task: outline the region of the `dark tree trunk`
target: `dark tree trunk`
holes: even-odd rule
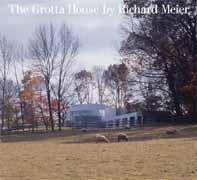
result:
[[[2,94],[3,92],[2,97],[2,105],[1,118],[2,122],[1,129],[2,131],[5,125],[5,79],[4,81],[3,88],[2,92],[3,90]]]
[[[61,121],[62,120],[61,113],[61,102],[59,98],[58,103],[58,121],[59,131],[61,131]]]
[[[175,80],[173,76],[172,71],[167,71],[167,81],[169,89],[171,93],[171,97],[173,101],[174,110],[175,110],[177,116],[181,116],[182,115],[182,111],[180,107],[180,103],[177,91],[176,92],[175,82],[174,82]]]
[[[61,112],[61,98],[62,100],[61,96],[62,82],[62,77],[63,71],[61,68],[59,78],[58,93],[58,130],[61,131],[61,119],[62,121]]]
[[[21,115],[22,125],[22,129],[24,133],[24,113],[23,108],[24,110],[23,104],[24,103],[20,102],[20,107]],[[21,99],[21,98],[20,97],[20,99]]]
[[[194,25],[193,34],[192,32],[193,38],[192,38],[193,40],[193,54],[194,70],[194,76],[197,76],[197,20],[195,20]],[[195,122],[196,124],[197,120],[197,82],[196,82],[197,80],[196,79],[197,77],[194,77],[195,81],[194,79],[194,88],[195,86],[194,91],[195,91],[193,101],[193,111],[192,116],[193,122]]]
[[[54,131],[54,124],[53,115],[51,103],[51,95],[49,87],[47,87],[47,98],[48,102],[49,114],[49,118],[51,125],[51,129],[53,133]]]

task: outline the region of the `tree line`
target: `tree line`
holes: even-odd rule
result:
[[[159,11],[158,15],[148,14],[136,14],[132,16],[128,15],[128,21],[124,28],[126,35],[127,35],[121,46],[120,51],[122,56],[122,60],[130,69],[133,73],[135,78],[134,79],[138,86],[142,86],[143,91],[145,90],[150,93],[143,93],[148,104],[155,100],[155,105],[158,106],[158,102],[163,108],[168,109],[179,117],[185,115],[190,116],[190,118],[193,122],[197,122],[197,23],[196,0],[190,0],[186,1],[182,0],[161,0],[153,1],[142,0],[138,1],[132,0],[128,0],[124,3],[130,7],[132,7],[135,3],[141,7],[150,7],[157,4]],[[167,4],[174,8],[177,4],[180,7],[188,7],[189,11],[188,14],[179,15],[181,14],[166,14],[162,13],[162,6]],[[163,104],[159,103],[160,100]]]
[[[123,25],[124,39],[119,50],[120,56],[120,62],[107,67],[95,66],[92,70],[82,69],[75,70],[77,56],[80,52],[80,44],[79,39],[65,23],[60,27],[56,27],[52,24],[48,25],[42,25],[37,27],[31,37],[26,48],[9,40],[4,36],[0,36],[0,103],[1,129],[18,123],[25,124],[29,116],[31,122],[35,127],[38,122],[37,114],[46,128],[50,127],[54,132],[56,124],[60,131],[70,104],[80,104],[99,103],[113,106],[118,114],[136,111],[170,111],[176,118],[178,123],[178,117],[185,117],[195,122],[197,121],[197,20],[196,5],[194,0],[185,1],[181,0],[172,1],[168,0],[147,1],[143,0],[128,0],[124,2],[129,8],[136,4],[142,7],[147,7],[156,4],[161,9],[163,4],[177,5],[190,7],[189,14],[180,15],[164,14],[160,13],[156,15],[150,14],[146,14],[126,15],[127,21]],[[41,81],[43,86],[32,88],[36,81]],[[41,94],[35,94],[34,91],[39,91]]]
[[[33,88],[37,88],[29,85],[31,79],[27,80],[30,75],[28,76],[29,69],[33,72],[38,74],[36,82],[41,76],[44,88],[40,90],[45,91],[46,98],[45,103],[47,107],[48,114],[47,118],[52,131],[54,131],[55,124],[54,123],[54,113],[52,107],[52,95],[56,100],[56,111],[59,130],[61,130],[61,123],[63,118],[64,108],[69,103],[70,99],[68,97],[70,90],[70,85],[72,81],[71,77],[72,75],[72,68],[74,64],[75,58],[78,53],[79,47],[79,40],[68,26],[64,24],[58,29],[52,24],[48,25],[42,25],[36,28],[36,29],[28,43],[28,48],[25,49],[20,45],[9,40],[4,36],[0,36],[0,62],[1,70],[0,79],[1,107],[0,105],[1,113],[1,130],[5,127],[9,127],[10,123],[17,123],[21,120],[23,125],[25,121],[24,117],[28,110],[27,106],[33,108],[33,93]],[[26,64],[31,65],[31,67],[27,68]],[[25,86],[27,90],[26,95],[24,90]],[[33,120],[33,112],[31,116]],[[26,101],[28,96],[28,102]]]
[[[64,123],[66,114],[70,105],[75,104],[79,104],[98,103],[111,105],[117,108],[117,114],[119,109],[123,108],[126,102],[128,84],[127,81],[129,72],[127,67],[123,63],[111,65],[107,68],[96,66],[90,71],[85,69],[75,70],[77,56],[80,49],[80,44],[79,39],[65,23],[60,28],[56,27],[52,24],[48,25],[42,25],[37,27],[31,37],[26,48],[10,40],[4,36],[0,36],[0,64],[1,68],[0,81],[0,89],[1,97],[0,101],[1,129],[17,127],[25,128],[25,125],[29,124],[33,131],[39,124],[43,124],[47,131],[49,127],[54,132],[56,125],[60,131]]]

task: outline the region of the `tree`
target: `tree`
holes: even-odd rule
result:
[[[63,24],[59,31],[58,37],[59,43],[59,51],[58,58],[56,63],[57,81],[57,88],[53,88],[58,101],[58,110],[57,108],[58,114],[58,122],[59,130],[61,130],[61,126],[63,118],[63,113],[65,113],[65,107],[68,105],[69,101],[69,96],[74,96],[68,93],[71,89],[72,87],[72,83],[73,77],[72,79],[73,74],[72,70],[73,70],[74,61],[79,49],[79,42],[78,38],[74,36],[73,32],[64,24]]]
[[[128,69],[126,65],[122,63],[123,64],[117,64],[119,65],[113,64],[115,65],[110,65],[106,71],[105,71],[104,75],[107,86],[111,93],[113,97],[115,106],[117,110],[121,108],[124,108],[125,105],[127,100],[128,80]]]
[[[89,104],[91,101],[91,95],[92,91],[91,90],[93,82],[93,80],[92,73],[88,71],[84,70],[79,71],[81,72],[76,73],[74,77],[75,81],[75,91],[77,95],[78,100],[80,104],[87,103]]]
[[[24,115],[24,102],[22,100],[21,94],[22,88],[21,81],[20,83],[21,76],[24,80],[25,73],[24,69],[25,57],[25,51],[23,47],[23,46],[18,45],[20,46],[18,46],[17,45],[16,50],[13,63],[15,79],[16,83],[16,87],[18,96],[20,111],[20,116],[22,117],[20,117],[22,121],[22,126],[24,132],[24,126],[25,122]]]
[[[1,79],[0,83],[1,93],[2,100],[1,101],[1,122],[2,120],[1,130],[4,126],[5,120],[6,100],[7,95],[8,96],[10,88],[9,90],[8,88],[9,82],[8,76],[10,69],[10,65],[13,59],[13,44],[9,41],[8,41],[6,37],[2,36],[0,36],[0,79]]]
[[[156,89],[152,86],[152,82],[150,81],[145,85],[140,84],[141,87],[139,88],[142,90],[140,90],[144,99],[143,103],[144,105],[144,110],[151,111],[156,111],[161,109],[162,105],[162,97],[157,93],[157,89]]]
[[[73,71],[72,66],[73,68],[75,58],[78,53],[79,47],[79,41],[72,31],[66,24],[63,24],[59,30],[55,30],[53,23],[49,26],[41,26],[36,29],[35,33],[29,43],[29,51],[32,58],[36,60],[35,66],[37,71],[41,74],[44,79],[46,92],[47,96],[49,115],[49,117],[51,124],[52,131],[54,131],[54,120],[53,113],[54,113],[52,105],[52,96],[55,96],[57,100],[57,108],[58,122],[59,130],[61,130],[63,115],[65,112],[65,108],[69,102],[71,98],[68,96],[74,96],[69,93],[71,89],[73,81]]]
[[[173,1],[169,0],[147,1],[142,0],[137,2],[133,0],[130,0],[126,2],[130,8],[135,3],[142,6],[151,6],[151,4],[158,4],[159,14],[155,15],[149,14],[135,15],[135,23],[131,17],[131,19],[133,26],[128,32],[128,38],[122,43],[121,54],[127,59],[134,60],[138,67],[139,68],[131,68],[140,75],[147,78],[156,78],[162,82],[163,82],[163,91],[167,90],[173,106],[173,111],[175,111],[178,116],[188,112],[186,111],[188,102],[192,107],[193,120],[197,119],[196,96],[189,96],[181,90],[186,86],[195,82],[193,80],[196,73],[196,39],[197,29],[196,31],[197,18],[195,12],[195,2],[191,0],[187,1]],[[190,7],[190,11],[189,14],[181,15],[163,14],[161,13],[162,5],[169,4],[173,6],[177,5]]]
[[[51,130],[54,131],[54,124],[53,113],[51,103],[52,89],[51,84],[52,78],[54,74],[55,68],[55,61],[58,56],[58,51],[59,49],[54,26],[51,23],[50,26],[40,26],[36,29],[34,34],[32,38],[29,43],[29,50],[31,58],[35,60],[36,61],[35,65],[36,69],[39,73],[41,73],[44,78],[45,85],[47,97],[49,113],[49,117],[51,125]]]
[[[105,99],[106,86],[106,82],[104,76],[104,70],[103,68],[99,66],[96,66],[93,68],[93,72],[92,72],[95,83],[96,89],[97,89],[98,97],[98,102],[101,104],[103,104],[105,101],[104,97]]]
[[[40,107],[44,104],[42,100],[46,98],[42,95],[44,79],[42,77],[37,74],[32,72],[33,71],[28,71],[24,73],[24,77],[22,80],[23,87],[20,90],[19,95],[20,101],[22,104],[22,115],[26,122],[31,124],[32,126],[32,131],[34,131],[34,129],[38,124],[38,123],[40,120]]]
[[[6,81],[5,88],[6,92],[3,97],[3,92],[4,91],[0,90],[0,101],[1,107],[0,105],[1,113],[3,110],[4,120],[4,128],[5,126],[9,128],[10,128],[13,122],[15,113],[14,108],[15,110],[15,100],[17,96],[16,85],[11,79],[7,79]],[[0,80],[0,84],[2,84],[4,83],[3,80]]]

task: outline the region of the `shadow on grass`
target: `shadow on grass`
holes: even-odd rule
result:
[[[116,132],[121,130],[109,129],[90,129],[86,132],[84,132],[80,129],[67,129],[65,130],[59,131],[57,130],[53,132],[47,131],[38,131],[32,132],[30,131],[13,133],[7,134],[0,136],[1,142],[5,142],[3,143],[10,142],[15,142],[32,141],[38,141],[54,139],[59,138],[79,137],[81,137],[81,135],[89,135],[102,132]]]
[[[176,127],[177,133],[173,135],[170,135],[166,134],[166,130],[170,127],[172,127],[173,126],[168,126],[152,127],[136,128],[129,130],[122,130],[111,132],[103,132],[103,136],[104,135],[109,139],[111,143],[118,142],[117,139],[117,133],[120,132],[124,132],[128,135],[129,139],[129,141],[133,142],[138,141],[146,141],[164,139],[182,139],[184,138],[193,140],[196,139],[197,141],[197,125],[181,125],[177,126],[174,126],[175,129]],[[85,143],[96,143],[95,133],[94,136],[91,137],[87,136],[87,138],[83,138],[83,137],[76,139],[72,141],[65,141],[61,143],[66,144]]]
[[[38,132],[32,133],[30,132],[15,134],[1,136],[1,142],[5,143],[8,142],[22,142],[35,141],[54,140],[58,139],[57,140],[58,143],[65,144],[88,143],[95,143],[95,134],[99,133],[103,134],[109,138],[110,142],[117,142],[117,134],[121,132],[122,132],[126,133],[129,137],[129,141],[144,141],[161,139],[188,138],[197,138],[197,125],[185,125],[173,126],[173,127],[177,129],[178,132],[174,135],[167,135],[166,132],[167,129],[172,126],[168,125],[163,125],[161,126],[156,126],[142,127],[127,129],[91,129],[86,132],[84,132],[81,130],[77,130],[67,129],[60,132],[61,131],[49,132]]]

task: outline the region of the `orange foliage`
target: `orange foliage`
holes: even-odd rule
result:
[[[189,96],[193,97],[197,96],[197,75],[196,73],[193,77],[193,78],[190,83],[190,84],[187,85],[182,88],[183,92],[187,93]]]
[[[40,90],[35,90],[34,87],[37,87],[42,86],[42,85],[44,82],[43,78],[37,74],[34,74],[30,71],[28,71],[25,75],[24,79],[22,81],[24,89],[20,92],[20,96],[23,101],[30,101],[34,103],[34,102],[38,101],[38,98],[39,100],[41,94],[41,90],[39,91]]]
[[[23,85],[23,89],[20,93],[20,97],[22,101],[26,104],[25,110],[26,120],[27,118],[29,122],[33,121],[33,115],[35,119],[36,117],[36,121],[37,121],[42,118],[45,124],[48,120],[48,109],[47,98],[44,90],[43,89],[44,83],[44,79],[38,74],[31,71],[27,71],[25,75],[23,80],[22,81]],[[58,101],[56,99],[52,99],[51,103],[52,107],[53,110],[57,110],[58,105]]]

